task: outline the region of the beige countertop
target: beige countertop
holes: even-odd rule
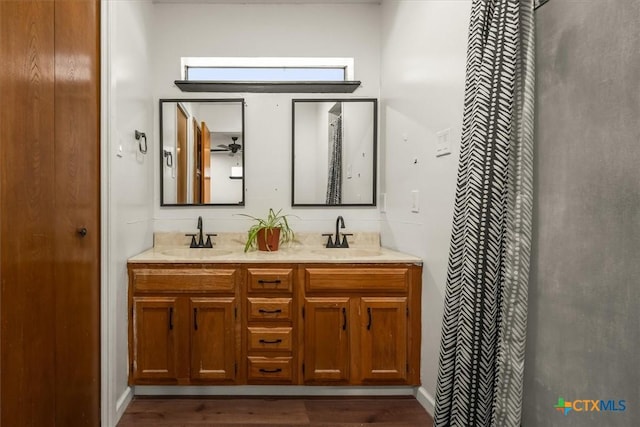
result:
[[[185,237],[183,233],[154,233],[154,247],[130,258],[128,263],[405,263],[422,264],[422,260],[415,256],[381,247],[378,233],[363,232],[348,237],[350,247],[328,249],[324,247],[327,238],[318,233],[296,233],[296,238],[293,242],[282,245],[278,251],[270,252],[251,250],[244,252],[245,233],[219,233],[213,239],[213,248],[189,248],[190,237]]]

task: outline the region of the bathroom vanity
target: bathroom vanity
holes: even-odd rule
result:
[[[242,252],[244,234],[223,233],[213,249],[190,249],[183,244],[183,235],[156,237],[155,247],[129,260],[129,384],[134,385],[235,385],[248,384],[335,385],[418,385],[420,380],[421,277],[422,261],[418,258],[379,247],[376,233],[355,233],[351,249],[325,249],[309,236],[276,252]]]

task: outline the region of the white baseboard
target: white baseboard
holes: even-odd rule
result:
[[[416,394],[416,398],[418,401],[433,418],[435,409],[435,400],[433,396],[428,393],[424,387],[419,387]]]
[[[126,410],[129,404],[133,398],[133,391],[132,387],[127,387],[120,397],[117,400],[116,405],[116,409],[115,420],[114,425],[116,425]]]

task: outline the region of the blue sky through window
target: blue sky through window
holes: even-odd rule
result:
[[[268,81],[272,82],[277,81],[345,81],[345,68],[322,68],[262,67],[187,67],[187,80],[196,81]]]

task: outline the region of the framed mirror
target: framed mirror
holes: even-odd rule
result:
[[[292,206],[376,206],[377,125],[377,99],[293,99],[292,104]]]
[[[160,176],[161,206],[225,205],[230,206],[244,205],[244,159],[245,143],[244,120],[244,99],[160,99],[160,151],[161,171]]]

